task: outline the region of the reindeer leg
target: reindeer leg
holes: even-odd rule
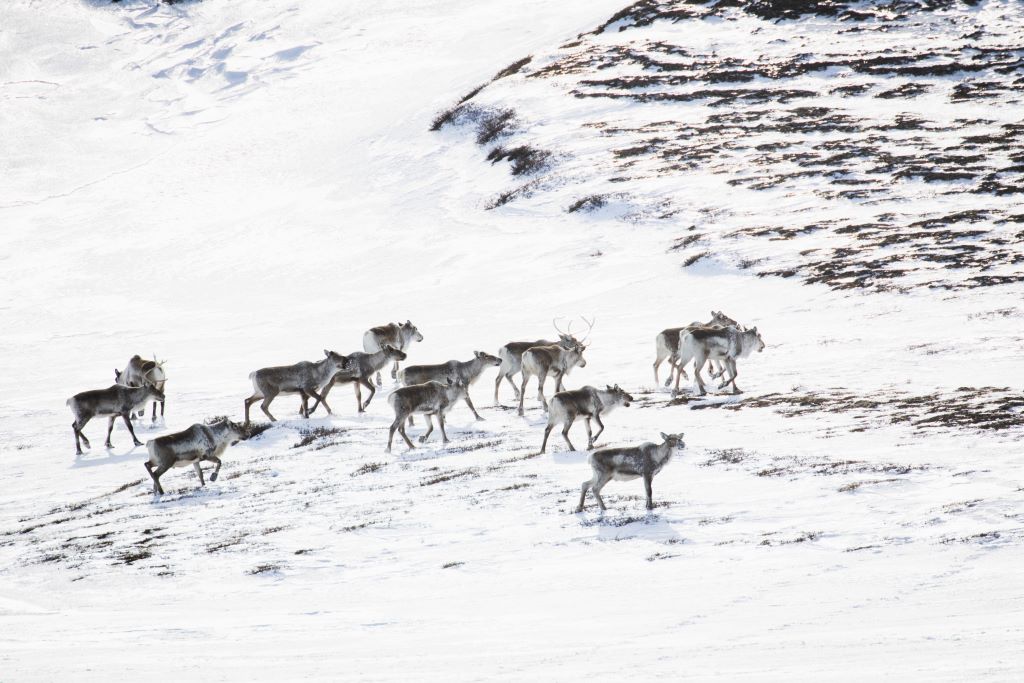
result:
[[[353,382],[354,390],[357,402],[357,412],[363,412],[362,403],[361,390],[361,386],[359,380]]]
[[[543,406],[544,411],[548,411],[548,405],[543,391],[544,385],[546,381],[547,375],[545,374],[539,374],[538,377],[538,398],[541,402]]]
[[[399,367],[399,361],[395,360],[393,364],[391,372],[391,376],[393,380],[397,380],[397,376]]]
[[[193,464],[195,470],[199,479],[201,486],[205,486],[205,482],[202,470],[200,466],[200,461],[196,460]]]
[[[151,423],[155,424],[157,419],[157,401],[152,402],[152,414]]]
[[[142,463],[153,480],[154,483],[153,488],[154,496],[163,491],[159,487],[159,482],[157,478],[154,473],[152,464],[148,461]]]
[[[82,454],[81,448],[79,442],[79,437],[83,443],[84,442],[87,448],[91,449],[91,445],[89,441],[82,431],[91,418],[86,417],[79,423],[77,419],[72,425],[75,433],[76,441],[76,450],[78,455]]]
[[[265,396],[261,404],[261,410],[267,415],[271,422],[276,422],[276,418],[269,412],[269,407],[272,401],[276,397],[277,393],[273,393]]]
[[[333,413],[326,401],[326,391],[322,394],[318,395],[313,389],[307,391],[309,395],[316,399],[316,405],[323,405],[329,416],[334,414]],[[313,411],[307,411],[307,419],[309,416],[309,414]]]
[[[443,443],[448,444],[450,440],[447,436],[445,427],[444,410],[437,412],[437,417],[442,435]]]
[[[541,448],[539,453],[546,453],[546,445],[550,434],[554,426],[554,425],[550,420],[548,424],[545,428]]]
[[[307,419],[309,418],[309,407],[308,403],[309,399],[309,394],[303,390],[299,390],[300,400],[300,416]]]
[[[592,435],[591,421],[591,417],[585,417],[585,426],[587,434],[588,443],[587,450],[593,449],[596,437]],[[597,433],[600,434],[600,431]]]
[[[159,465],[155,471],[151,471],[151,475],[154,480],[154,494],[164,494],[164,490],[159,481],[160,477],[171,468],[171,464]]]
[[[419,437],[419,442],[422,443],[426,442],[433,430],[433,422],[431,413],[427,413],[425,416],[425,420],[427,424],[427,429],[425,433]]]
[[[594,483],[594,479],[588,479],[582,483],[582,487],[581,492],[580,501],[575,511],[577,513],[581,513],[584,508],[584,504],[587,491],[591,488],[593,483]]]
[[[142,442],[138,440],[135,433],[128,413],[123,413],[122,417],[132,437],[135,446],[143,446]],[[108,434],[108,442],[109,440],[109,432]]]
[[[409,438],[406,432],[405,427],[400,419],[399,422],[398,430],[400,434],[408,445],[409,449],[414,449],[415,447],[411,440]]]
[[[474,416],[477,421],[484,421],[484,418],[479,415],[474,406],[469,396],[468,391],[465,397],[465,403],[469,406]]]
[[[707,394],[701,373],[703,367],[707,359],[703,353],[698,352],[694,359],[694,375],[700,396],[703,396]]]
[[[653,475],[649,472],[645,472],[643,476],[646,496],[646,508],[651,511],[654,507],[652,496],[652,485]]]
[[[568,447],[569,451],[576,451],[568,436],[570,429],[575,420],[575,415],[570,415],[563,424],[562,435]]]
[[[112,431],[116,417],[116,416],[110,416],[108,420],[108,431],[106,436],[105,447],[109,449],[109,448],[113,448],[111,441],[111,437]]]
[[[376,377],[376,383],[378,387],[382,387],[382,382],[381,373],[377,370]]]
[[[731,381],[733,388],[733,394],[737,394],[744,393],[740,390],[739,390],[735,382],[736,378],[738,375],[738,370],[734,359],[730,359],[727,361],[729,370],[732,376]]]
[[[521,390],[517,392],[518,396],[517,397],[519,403],[518,410],[518,415],[523,417],[524,413],[523,406],[526,386],[528,381],[528,377],[524,371]]]
[[[160,416],[163,421],[165,414],[165,399],[164,401],[160,401]]]
[[[217,466],[214,471],[210,476],[210,481],[213,482],[217,481],[222,464],[221,460],[215,456],[206,456],[208,461],[213,463]]]
[[[600,412],[593,414],[593,419],[597,424],[599,428],[598,432],[594,436],[591,443],[591,449],[593,445],[603,432],[605,428],[603,423],[600,418]],[[588,427],[589,425],[589,419],[588,421]]]
[[[390,454],[392,447],[393,439],[395,432],[399,429],[399,425],[403,422],[403,418],[396,416],[396,418],[391,425],[389,429],[389,434],[388,443],[386,448],[386,452]]]
[[[262,397],[254,394],[254,395],[244,400],[244,406],[245,420],[244,425],[248,426],[250,423],[250,406]]]
[[[369,405],[376,392],[376,389],[373,384],[369,380],[365,379],[361,379],[358,381],[367,387],[370,393],[365,403],[361,406],[360,412],[364,412]]]
[[[494,406],[496,407],[500,405],[499,396],[499,391],[500,387],[503,377],[503,373],[501,369],[499,369],[495,384],[494,397]]]
[[[520,389],[516,385],[512,377],[514,373],[506,374],[506,379],[513,389],[515,393],[516,399],[519,399],[520,393]]]
[[[612,473],[602,473],[596,477],[597,481],[593,483],[592,488],[594,495],[598,502],[601,511],[605,511],[606,507],[600,494],[600,492],[603,488],[612,478]]]

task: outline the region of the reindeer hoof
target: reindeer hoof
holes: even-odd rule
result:
[[[213,482],[217,481],[218,477],[218,474],[219,473],[215,472],[210,474],[210,481]]]

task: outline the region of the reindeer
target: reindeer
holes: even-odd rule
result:
[[[673,379],[673,373],[678,372],[686,376],[685,369],[676,366],[674,359],[678,356],[679,342],[682,334],[696,327],[709,326],[738,326],[737,322],[720,311],[711,311],[711,321],[704,323],[695,321],[684,327],[668,328],[659,333],[656,338],[656,359],[654,363],[655,385],[659,385],[659,368],[664,359],[669,358],[670,374],[665,383],[666,387],[671,386]],[[718,377],[725,368],[720,368],[712,377]]]
[[[431,365],[410,366],[399,372],[399,378],[403,385],[410,385],[421,384],[431,381],[441,381],[449,377],[454,377],[456,381],[465,384],[467,388],[473,384],[487,367],[498,366],[502,363],[501,359],[482,351],[475,351],[473,360],[462,362],[453,359],[443,364]],[[474,407],[467,390],[465,401],[478,421],[483,420]],[[410,414],[410,426],[412,418]]]
[[[766,346],[756,327],[750,329],[733,327],[698,327],[687,332],[681,339],[677,366],[683,366],[693,358],[695,379],[700,395],[707,394],[701,374],[701,370],[707,359],[722,361],[731,376],[722,381],[719,388],[724,388],[731,382],[734,394],[742,393],[734,383],[738,373],[735,359],[748,357],[753,351],[762,352]],[[679,375],[677,375],[673,395],[679,392]]]
[[[601,511],[607,510],[600,493],[604,486],[612,479],[626,481],[643,477],[646,495],[646,509],[651,510],[654,506],[652,496],[652,482],[654,477],[668,462],[676,451],[682,451],[685,446],[682,433],[676,434],[660,433],[665,442],[658,444],[649,442],[633,447],[615,447],[596,450],[590,455],[589,460],[593,470],[593,478],[583,482],[580,500],[576,513],[582,512],[588,489],[592,489]]]
[[[114,369],[115,383],[130,387],[138,387],[148,383],[160,391],[165,392],[165,383],[167,378],[163,368],[165,361],[157,361],[154,353],[154,360],[144,360],[138,354],[132,357],[123,371]],[[156,408],[158,402],[154,402],[151,422],[155,423],[157,418]],[[160,400],[160,417],[164,417],[165,402]],[[139,417],[143,417],[145,413],[145,407],[137,413]]]
[[[531,376],[538,377],[538,397],[542,403],[545,410],[549,409],[548,404],[543,392],[544,383],[548,376],[554,377],[556,383],[555,392],[563,390],[562,379],[574,366],[585,367],[587,362],[583,357],[583,353],[586,348],[582,342],[577,342],[572,348],[567,349],[560,345],[536,346],[529,349],[523,354],[521,371],[523,379],[520,391],[518,413],[521,417],[524,413],[523,406],[526,386]]]
[[[245,425],[250,425],[250,406],[262,398],[261,409],[272,422],[277,420],[269,411],[269,406],[278,394],[299,393],[302,401],[300,412],[307,420],[311,412],[308,408],[308,400],[310,396],[318,400],[316,406],[322,402],[330,415],[331,411],[325,400],[326,394],[336,375],[344,369],[347,359],[344,355],[324,349],[325,358],[317,362],[303,361],[293,365],[264,368],[250,373],[249,377],[253,384],[254,390],[252,395],[244,401]]]
[[[91,448],[91,444],[82,431],[87,423],[95,416],[109,416],[108,429],[105,446],[112,449],[111,434],[116,417],[122,417],[136,446],[143,445],[136,437],[129,415],[149,400],[164,401],[164,394],[150,383],[136,388],[116,384],[108,388],[81,392],[68,399],[66,403],[73,413],[75,420],[72,425],[75,436],[77,455],[82,455],[80,441],[84,442],[87,448]]]
[[[387,398],[395,413],[395,418],[390,427],[388,443],[386,450],[390,454],[395,431],[398,431],[411,450],[415,447],[405,431],[405,420],[416,412],[426,414],[427,431],[418,438],[421,443],[425,442],[433,430],[432,415],[436,415],[445,445],[449,442],[445,429],[444,415],[456,402],[467,396],[467,385],[453,377],[448,377],[446,383],[431,381],[421,384],[415,384],[397,389]]]
[[[154,496],[165,493],[158,479],[172,467],[183,467],[193,465],[198,476],[201,486],[206,486],[200,462],[207,461],[215,464],[216,468],[210,476],[210,481],[216,481],[222,464],[219,457],[229,445],[233,445],[246,438],[244,428],[226,419],[211,425],[195,424],[183,431],[167,435],[148,441],[146,445],[149,453],[149,460],[143,464],[153,480]]]
[[[412,342],[423,341],[424,337],[408,319],[404,324],[391,323],[382,326],[374,327],[364,333],[363,340],[364,353],[374,353],[382,350],[385,345],[389,345],[401,351],[409,347]],[[391,378],[396,380],[400,359],[396,359],[391,370]],[[378,387],[382,385],[380,372],[376,371],[376,383]]]
[[[310,412],[315,412],[321,401],[325,399],[335,383],[354,383],[358,412],[362,413],[366,410],[376,392],[376,388],[369,379],[389,362],[394,360],[396,368],[398,361],[406,360],[407,354],[403,351],[385,343],[381,350],[373,353],[354,352],[348,356],[343,372],[338,373],[324,389],[322,395],[323,399],[318,399]],[[361,385],[366,387],[371,393],[364,404],[361,400]]]
[[[584,415],[588,441],[587,450],[592,449],[597,439],[604,431],[604,425],[601,420],[601,415],[609,412],[620,405],[628,408],[633,397],[618,386],[607,386],[604,391],[588,385],[580,389],[560,392],[555,394],[552,399],[549,412],[548,423],[545,429],[540,453],[544,453],[550,433],[557,424],[564,424],[562,435],[571,452],[576,450],[568,437],[568,433],[576,418]],[[595,420],[599,428],[598,432],[592,435],[590,420]]]
[[[552,321],[555,328],[559,333],[559,341],[542,340],[531,342],[511,342],[500,348],[498,354],[502,362],[495,383],[495,389],[494,406],[500,406],[499,397],[499,389],[503,379],[507,380],[514,390],[516,400],[518,401],[520,396],[519,388],[512,378],[521,371],[522,357],[526,350],[535,346],[547,346],[558,344],[569,350],[579,341],[571,334],[571,321],[569,327],[569,332],[562,332],[558,327],[557,318]]]

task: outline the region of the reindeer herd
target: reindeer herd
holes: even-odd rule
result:
[[[559,339],[507,343],[496,356],[477,350],[471,360],[399,368],[412,344],[425,338],[410,321],[371,328],[363,335],[363,351],[344,355],[324,349],[324,359],[258,369],[249,375],[254,391],[244,402],[244,423],[240,425],[225,419],[211,425],[195,424],[183,431],[156,438],[146,443],[150,458],[144,464],[153,481],[154,494],[163,494],[160,478],[170,468],[192,465],[205,486],[200,463],[206,461],[217,466],[209,480],[216,481],[221,465],[219,457],[227,447],[247,438],[251,406],[258,401],[262,412],[274,423],[270,405],[280,394],[299,394],[301,416],[307,419],[322,405],[328,414],[333,414],[326,400],[334,384],[353,383],[358,413],[365,412],[382,383],[381,371],[390,365],[391,378],[402,384],[387,397],[395,417],[389,429],[386,451],[390,453],[396,431],[410,449],[416,448],[406,431],[418,413],[424,417],[427,429],[418,439],[421,444],[433,434],[435,418],[444,443],[449,443],[444,416],[457,404],[464,401],[477,420],[483,420],[473,404],[468,391],[488,367],[498,367],[493,404],[500,407],[499,392],[503,379],[511,385],[522,417],[528,381],[536,377],[539,401],[548,415],[539,452],[545,453],[551,431],[558,426],[569,450],[575,450],[568,433],[578,417],[584,419],[593,477],[583,483],[578,511],[582,511],[588,490],[592,491],[602,511],[605,507],[599,491],[611,480],[644,479],[648,510],[653,508],[651,481],[677,451],[684,449],[683,434],[662,434],[663,443],[592,450],[605,428],[602,418],[619,406],[628,407],[634,398],[616,384],[601,390],[590,385],[567,391],[562,380],[576,367],[585,367],[586,342],[595,321],[584,319],[588,329],[581,340],[572,335],[572,323],[564,332],[554,320]],[[730,386],[736,394],[737,360],[766,347],[756,327],[748,329],[718,310],[712,312],[711,320],[664,330],[656,336],[655,384],[663,361],[668,360],[670,372],[665,384],[677,395],[681,378],[688,378],[685,368],[692,360],[695,385],[700,395],[707,394],[701,371],[709,363],[712,378],[721,378],[719,390]],[[144,417],[146,405],[153,403],[152,422],[157,420],[157,403],[164,416],[166,376],[162,362],[133,356],[124,370],[116,370],[113,387],[79,393],[66,401],[74,415],[73,428],[77,455],[82,455],[81,443],[91,447],[82,430],[93,417],[108,417],[106,448],[111,448],[111,434],[116,418],[122,418],[136,446],[140,446],[131,419]],[[554,379],[554,393],[549,402],[543,391],[547,377]],[[364,388],[369,392],[364,403],[362,394]]]

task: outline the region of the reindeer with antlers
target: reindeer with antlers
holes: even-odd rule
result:
[[[519,395],[518,413],[521,417],[524,413],[523,406],[526,386],[531,376],[538,377],[538,397],[546,411],[549,407],[543,391],[546,379],[549,375],[555,379],[555,392],[564,391],[563,377],[576,366],[586,367],[586,360],[582,357],[586,347],[584,343],[593,327],[594,321],[587,321],[584,317],[584,322],[588,324],[588,329],[582,340],[576,341],[571,335],[571,322],[568,330],[564,333],[555,325],[560,334],[573,340],[570,344],[562,343],[536,346],[528,348],[522,355],[521,367],[522,379]]]
[[[138,354],[132,357],[123,371],[114,370],[116,384],[132,388],[146,386],[151,386],[163,394],[167,377],[163,367],[166,362],[157,360],[154,353],[154,360],[144,360]],[[160,417],[164,418],[165,399],[153,400],[152,422],[155,423],[157,419],[157,403],[160,403]],[[145,413],[145,404],[138,412],[138,417],[143,417]]]

